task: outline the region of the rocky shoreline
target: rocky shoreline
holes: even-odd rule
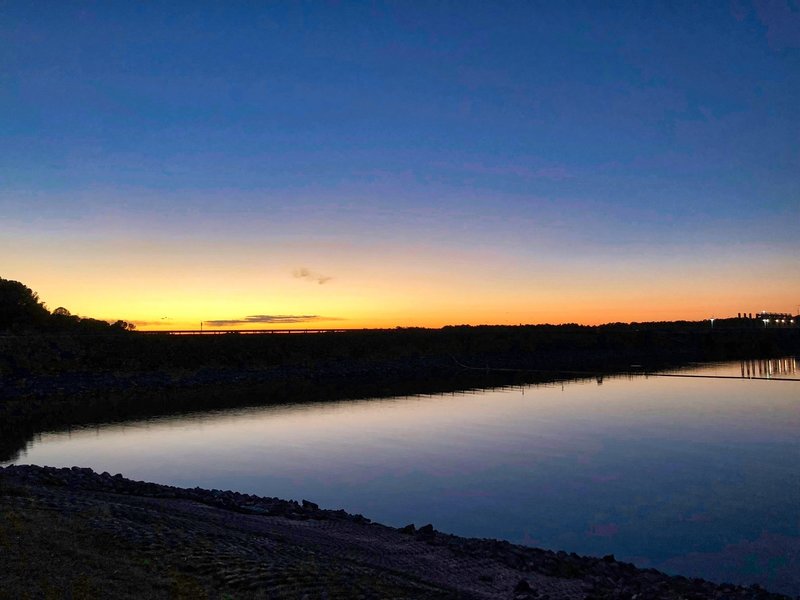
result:
[[[514,545],[503,541],[463,538],[436,531],[431,525],[391,528],[341,510],[326,510],[309,501],[280,500],[229,491],[180,488],[125,479],[122,475],[98,474],[87,468],[63,469],[33,466],[0,467],[0,598],[19,597],[21,591],[38,598],[60,590],[54,597],[356,598],[444,598],[569,600],[583,598],[648,599],[787,599],[756,586],[742,587],[667,575],[651,569],[640,569],[611,557],[595,558]]]

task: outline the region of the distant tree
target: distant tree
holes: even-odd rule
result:
[[[76,315],[72,315],[69,310],[63,307],[57,307],[52,313],[50,319],[50,327],[55,330],[64,331],[70,331],[75,329],[80,323],[81,319]]]
[[[113,326],[106,321],[87,317],[79,318],[77,330],[83,333],[107,333]]]
[[[135,324],[119,320],[112,324],[107,321],[74,315],[63,306],[56,308],[51,314],[40,300],[36,293],[20,282],[0,278],[0,331],[14,330],[19,331],[31,330],[86,333],[96,334],[117,331],[131,331],[135,329]]]
[[[20,282],[0,278],[0,330],[21,329],[38,329],[45,325],[50,315],[36,293]]]

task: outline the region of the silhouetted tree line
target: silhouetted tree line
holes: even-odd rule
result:
[[[75,317],[63,308],[48,312],[35,293],[20,283],[0,280],[0,331],[54,332],[59,335],[0,335],[0,382],[63,374],[94,374],[163,373],[174,379],[202,372],[220,374],[217,380],[246,379],[265,369],[276,372],[275,377],[309,377],[318,379],[330,376],[361,377],[366,373],[437,377],[470,369],[503,368],[558,372],[623,370],[636,363],[648,368],[698,361],[772,357],[800,352],[800,329],[767,329],[734,319],[696,322],[616,323],[606,325],[450,326],[439,329],[401,328],[390,330],[359,330],[321,334],[176,336],[128,332],[128,325]],[[123,335],[81,335],[85,332],[110,333],[127,332]]]
[[[0,278],[0,332],[13,333],[46,332],[62,332],[105,333],[131,330],[135,328],[134,324],[119,320],[112,324],[102,320],[73,315],[65,307],[58,307],[51,313],[40,300],[38,294],[20,282]]]

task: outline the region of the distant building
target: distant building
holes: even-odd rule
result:
[[[797,318],[789,313],[781,313],[763,311],[757,314],[756,318],[764,323],[764,327],[772,327],[785,328],[798,326]]]

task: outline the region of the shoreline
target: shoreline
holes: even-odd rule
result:
[[[323,511],[311,502],[302,503],[208,490],[182,490],[79,469],[10,466],[0,471],[0,599],[23,597],[31,581],[42,596],[91,597],[260,598],[462,598],[562,600],[613,598],[621,600],[734,598],[787,599],[756,586],[745,588],[665,575],[614,560],[534,549],[499,541],[458,538],[421,525],[396,530],[341,511]],[[651,371],[695,362],[763,358],[800,352],[800,330],[741,332],[571,330],[567,328],[491,328],[437,332],[419,331],[265,340],[219,336],[200,340],[118,337],[104,341],[74,337],[0,340],[0,460],[11,460],[40,431],[209,410],[302,402],[385,397],[577,379],[570,371],[591,371],[623,376],[633,363]]]
[[[61,468],[14,465],[0,469],[0,548],[1,598],[32,585],[42,589],[68,590],[78,598],[80,589],[102,591],[105,597],[210,597],[309,597],[530,599],[545,600],[664,598],[787,600],[788,596],[771,593],[758,586],[743,587],[669,575],[617,561],[611,556],[596,558],[532,548],[495,540],[463,538],[436,531],[431,525],[392,528],[340,510],[326,510],[305,499],[299,502],[219,490],[189,489],[129,480],[120,475],[98,474],[87,468]],[[61,548],[42,547],[42,540],[49,540]],[[56,543],[51,535],[56,529],[64,534]],[[107,551],[95,556],[95,544]]]
[[[207,410],[300,402],[315,398],[323,401],[448,392],[513,385],[573,380],[604,375],[626,374],[633,364],[648,372],[700,362],[770,358],[800,353],[800,329],[720,329],[712,331],[681,323],[592,328],[575,326],[461,327],[439,330],[376,331],[282,336],[154,336],[126,333],[103,337],[39,336],[0,339],[0,460],[12,460],[34,435],[45,430],[62,430],[77,426]]]

